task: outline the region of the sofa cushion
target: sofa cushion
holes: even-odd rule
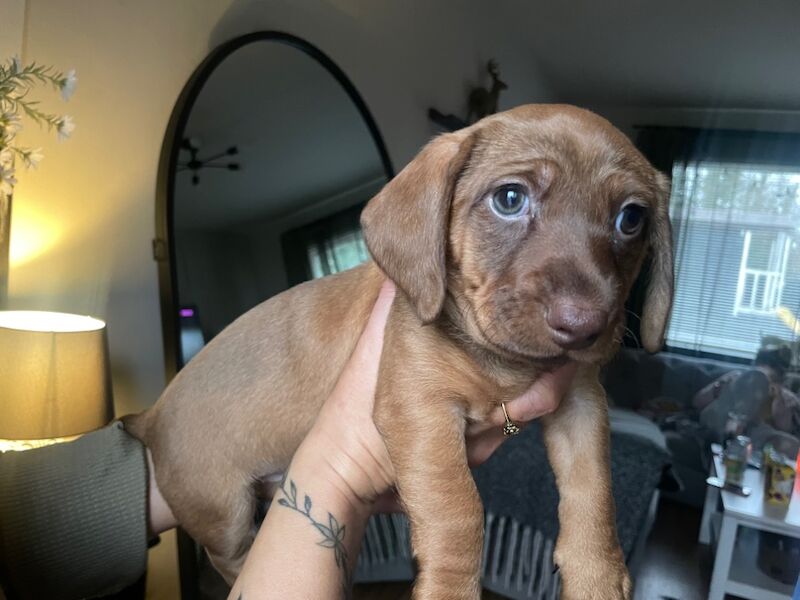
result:
[[[663,450],[668,452],[668,448],[664,434],[655,423],[644,417],[636,413],[626,409],[611,407],[609,410],[609,419],[611,432],[614,434],[623,434],[631,436],[635,436],[648,441]]]

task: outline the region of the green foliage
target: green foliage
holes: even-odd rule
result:
[[[767,165],[762,166],[754,165],[704,163],[699,165],[690,165],[673,173],[676,181],[673,189],[682,190],[683,199],[691,202],[693,208],[710,210],[717,209],[729,209],[773,215],[777,217],[800,218],[800,168],[791,171]]]
[[[33,62],[23,66],[17,58],[13,58],[0,65],[0,191],[10,193],[16,181],[14,174],[14,159],[18,158],[27,167],[36,167],[42,156],[40,150],[19,146],[13,142],[22,127],[22,116],[40,125],[56,131],[60,139],[67,139],[74,129],[74,123],[69,115],[59,115],[48,113],[41,109],[39,101],[31,98],[30,93],[38,85],[44,85],[60,92],[64,100],[68,100],[74,91],[77,83],[74,69],[65,73],[54,68]]]

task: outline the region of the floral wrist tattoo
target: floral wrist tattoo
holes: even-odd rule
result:
[[[293,480],[288,479],[288,490],[286,474],[280,484],[280,491],[284,496],[277,499],[278,504],[303,515],[323,537],[317,544],[324,548],[333,549],[336,566],[342,571],[342,597],[348,599],[352,598],[352,576],[347,551],[344,541],[346,525],[340,524],[336,517],[329,512],[327,514],[327,523],[318,521],[311,513],[313,505],[312,500],[309,495],[305,494],[302,506],[298,504],[297,486]]]

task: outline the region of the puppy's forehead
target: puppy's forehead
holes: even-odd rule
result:
[[[569,106],[547,105],[532,105],[499,114],[487,120],[476,132],[478,140],[474,154],[475,163],[513,170],[525,168],[525,164],[538,159],[553,161],[564,176],[588,178],[597,181],[616,174],[626,174],[649,179],[652,171],[647,162],[626,136],[604,119],[588,111]]]

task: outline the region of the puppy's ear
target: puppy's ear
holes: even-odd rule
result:
[[[660,350],[663,344],[672,304],[673,292],[673,255],[671,227],[669,217],[670,179],[657,171],[656,180],[658,191],[658,204],[654,213],[650,235],[651,255],[652,259],[641,324],[641,335],[644,348],[649,352],[654,353]]]
[[[425,146],[421,152],[368,203],[361,215],[361,224],[367,246],[374,260],[384,272],[408,296],[420,319],[427,324],[438,316],[444,303],[446,288],[446,246],[450,209],[456,181],[468,159],[473,145],[473,137],[463,130],[439,136]]]

